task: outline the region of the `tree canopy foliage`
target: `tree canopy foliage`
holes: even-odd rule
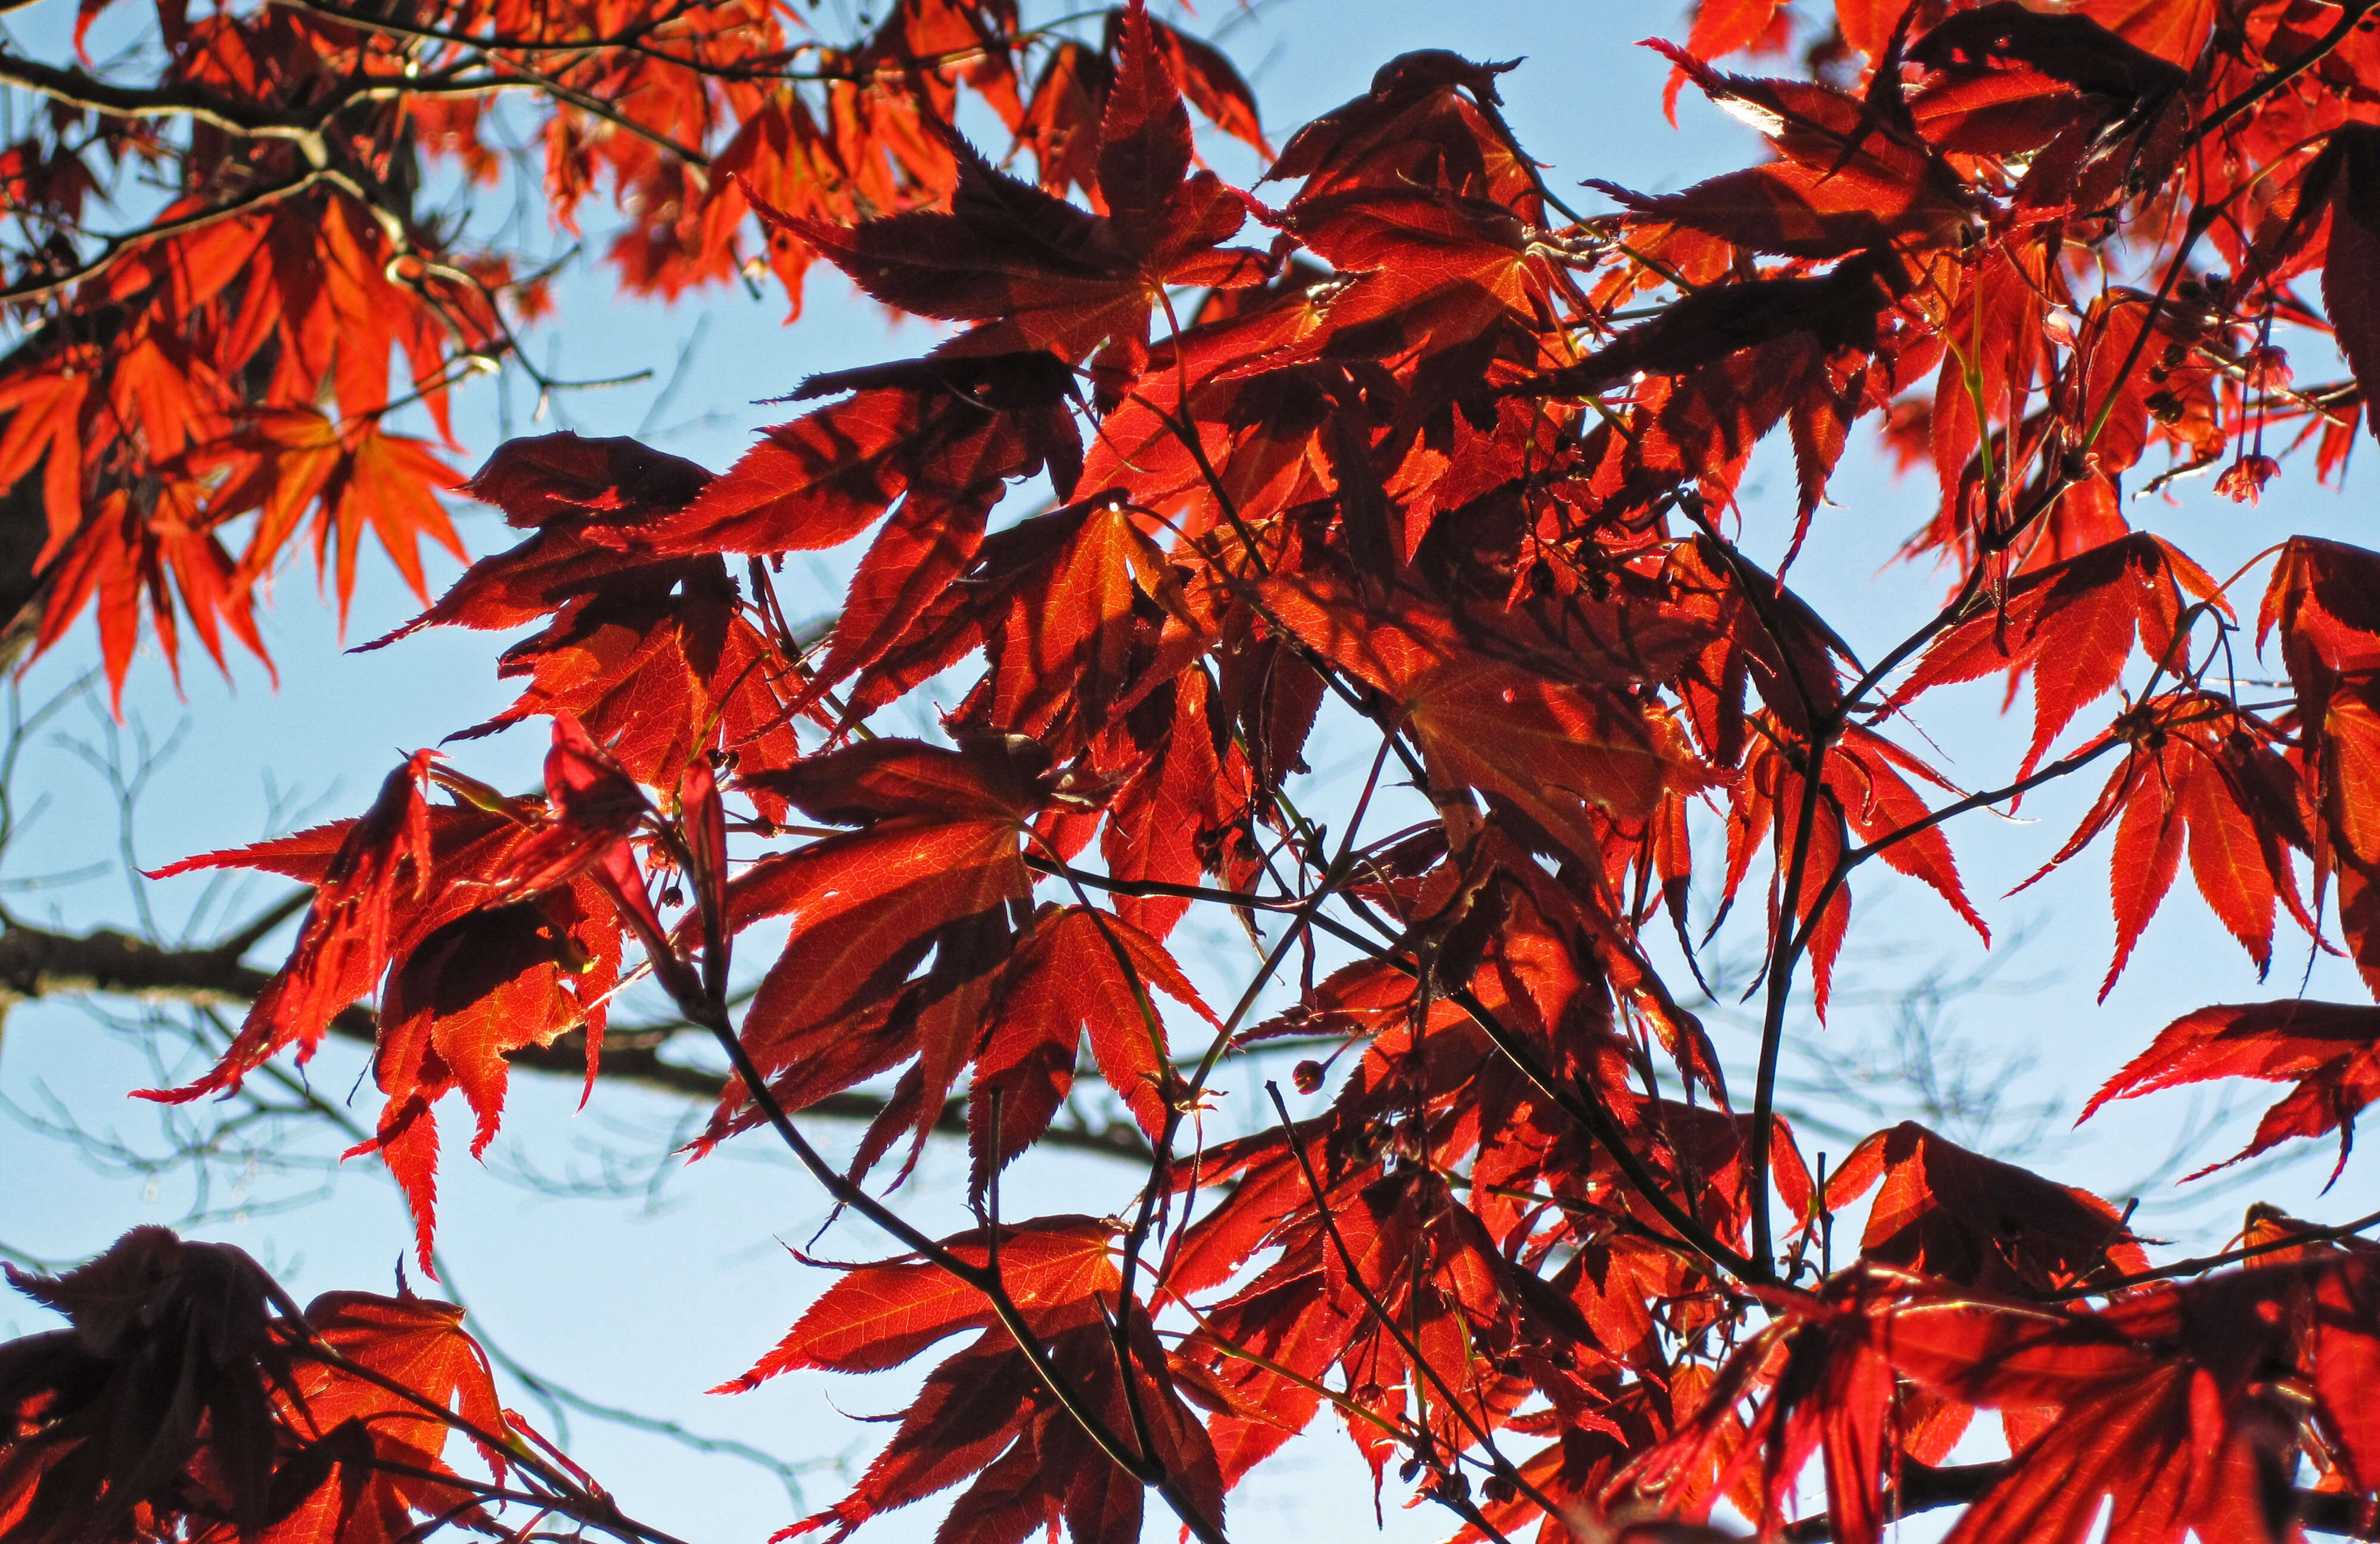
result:
[[[261,869],[311,889],[294,942],[216,1066],[154,1101],[224,1093],[373,1003],[371,1155],[401,1184],[431,1270],[442,1111],[494,1137],[514,1062],[579,1053],[593,1091],[614,994],[641,981],[715,1041],[732,1073],[695,1148],[772,1141],[908,1253],[848,1266],[727,1392],[795,1369],[931,1368],[851,1493],[779,1537],[831,1536],[950,1489],[945,1544],[1132,1544],[1153,1504],[1220,1544],[1233,1486],[1309,1424],[1331,1420],[1467,1540],[1689,1538],[1723,1503],[1766,1537],[1874,1544],[1893,1517],[1955,1503],[1959,1544],[2274,1540],[2380,1517],[2380,1255],[2357,1232],[2253,1209],[2234,1249],[2161,1264],[2108,1200],[1902,1123],[1815,1174],[1777,1100],[1782,1049],[1821,1019],[1874,863],[1917,881],[1986,940],[1950,835],[2056,779],[2105,782],[2046,865],[2107,863],[2118,978],[2182,870],[2262,979],[2284,920],[2380,983],[2380,553],[2270,529],[2202,563],[2155,531],[2131,496],[2196,472],[2248,507],[2275,477],[2343,481],[2380,375],[2380,12],[2372,0],[2090,0],[2073,6],[1703,0],[1670,79],[1762,128],[1768,158],[1668,194],[1593,180],[1611,213],[1579,213],[1503,116],[1505,64],[1413,52],[1274,148],[1224,55],[1142,8],[1027,27],[1011,0],[905,0],[849,48],[754,0],[287,0],[208,11],[157,0],[162,70],[140,86],[0,52],[0,79],[46,103],[0,155],[18,346],[0,364],[0,482],[27,533],[17,629],[45,649],[90,613],[119,687],[139,635],[256,650],[255,591],[302,540],[345,603],[367,529],[419,590],[420,541],[454,546],[443,490],[496,505],[516,533],[408,625],[527,632],[502,655],[518,700],[462,738],[535,720],[552,736],[541,789],[508,794],[420,749],[359,816],[165,869]],[[0,1346],[0,1526],[7,1540],[407,1544],[443,1527],[669,1542],[503,1404],[457,1311],[422,1297],[334,1293],[302,1309],[239,1251],[146,1228],[76,1271],[15,1279],[72,1327]],[[795,308],[821,260],[886,308],[950,325],[926,356],[809,378],[797,411],[720,474],[626,439],[516,439],[467,482],[387,417],[521,357],[548,281],[431,210],[532,161],[556,221],[609,192],[619,283],[662,295],[774,273]],[[2380,1006],[2284,999],[2209,1005],[2168,1026],[2091,1103],[2228,1077],[2286,1086],[2244,1153],[2350,1134],[2380,1087]],[[1852,434],[1876,432],[1939,496],[1905,553],[1941,564],[1949,593],[1905,638],[1820,614],[1790,581]],[[1044,1213],[1000,1180],[1089,1078],[1113,1090],[1139,1187],[1115,1216]],[[1761,1046],[1751,1087],[1731,1087],[1675,978],[1740,898],[1760,940]],[[1998,785],[1968,788],[1932,766],[1912,705],[1986,677],[2032,698],[2030,747]],[[1309,1049],[1270,1128],[1210,1142],[1202,1123],[1219,1066],[1285,1043]],[[899,1185],[929,1139],[957,1128],[978,1226],[936,1239],[905,1217]],[[797,634],[778,591],[783,554],[850,547],[857,564],[830,630]],[[1232,920],[1253,947],[1236,1002],[1209,1001],[1173,951],[1192,907]],[[1329,809],[1302,801],[1318,736],[1361,747],[1369,770]],[[1738,500],[1755,447],[1782,430],[1795,480],[1790,515]],[[814,1147],[804,1113],[878,1091],[848,1163]],[[1196,121],[1269,157],[1245,189],[1203,164]],[[1718,68],[1799,29],[1815,43],[1775,77]],[[1997,1413],[2009,1457],[1950,1463],[1981,1413]],[[1864,1230],[1838,1260],[1835,1213],[1865,1205]],[[931,692],[939,735],[891,727]]]

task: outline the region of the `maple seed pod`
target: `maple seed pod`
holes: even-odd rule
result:
[[[1509,1502],[1518,1495],[1517,1486],[1509,1476],[1499,1473],[1488,1477],[1481,1485],[1481,1491],[1484,1499],[1492,1503]]]
[[[1293,1082],[1299,1092],[1310,1095],[1318,1091],[1321,1087],[1326,1070],[1322,1063],[1309,1059],[1299,1062],[1293,1070]]]
[[[1398,1471],[1400,1481],[1410,1485],[1417,1478],[1422,1467],[1420,1460],[1416,1458],[1409,1458],[1401,1465]]]

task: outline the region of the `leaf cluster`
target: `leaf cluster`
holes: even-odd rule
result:
[[[509,796],[419,751],[359,818],[176,867],[263,869],[314,887],[293,949],[219,1066],[164,1100],[224,1090],[378,992],[376,1151],[403,1185],[429,1264],[442,1100],[460,1090],[482,1149],[501,1125],[509,1054],[579,1036],[593,1082],[613,992],[647,979],[734,1069],[697,1151],[763,1130],[905,1252],[844,1273],[732,1390],[788,1371],[931,1368],[852,1494],[785,1533],[848,1532],[948,1489],[947,1544],[1135,1540],[1149,1497],[1220,1544],[1230,1490],[1298,1432],[1327,1417],[1467,1538],[1561,1541],[1703,1523],[1722,1499],[1767,1535],[1870,1541],[1900,1513],[1960,1500],[1959,1541],[2084,1538],[2110,1497],[2116,1539],[2279,1539],[2380,1498],[2368,1389],[2380,1346],[2373,1253],[2351,1234],[2254,1211],[2237,1251],[2159,1267],[2107,1200],[1903,1124],[1814,1174],[1777,1098],[1803,979],[1821,1016],[1872,859],[1916,881],[1987,940],[1949,839],[1954,821],[2095,767],[2105,785],[2048,869],[2107,848],[2118,977],[2188,859],[2195,887],[2262,977],[2282,917],[2380,986],[2380,553],[2297,535],[2220,577],[2152,529],[2128,494],[2227,461],[2215,491],[2248,505],[2292,456],[2339,478],[2380,371],[2380,31],[2362,4],[1840,5],[1805,75],[1753,79],[1711,62],[1777,33],[1777,5],[1709,0],[1673,60],[1677,82],[1763,128],[1770,158],[1669,195],[1598,183],[1616,213],[1572,212],[1504,119],[1505,65],[1417,52],[1292,137],[1251,189],[1200,165],[1191,116],[1260,140],[1227,67],[1129,4],[1091,44],[1061,42],[1027,101],[1001,7],[910,0],[868,47],[908,51],[899,94],[882,53],[817,54],[835,123],[905,103],[882,199],[805,106],[677,41],[696,12],[606,25],[584,67],[690,73],[679,113],[602,141],[653,208],[710,105],[747,113],[707,206],[757,214],[782,273],[823,259],[883,305],[951,326],[929,355],[811,379],[800,412],[719,475],[634,443],[557,434],[510,443],[467,486],[519,532],[410,625],[530,631],[502,660],[521,698],[480,732],[551,723],[542,790]],[[2248,1149],[2338,1133],[2380,1092],[2380,1008],[2282,1001],[2205,1008],[2168,1027],[2094,1102],[2231,1076],[2293,1085]],[[1791,589],[1789,572],[1861,419],[1930,471],[1939,503],[1908,544],[1947,568],[1950,593],[1912,634],[1855,643]],[[1002,1177],[1095,1071],[1147,1141],[1147,1173],[1116,1215],[1002,1216]],[[1733,1088],[1673,972],[1751,886],[1764,970],[1753,1087]],[[2034,699],[2031,746],[2001,786],[1967,789],[1929,765],[1912,713],[1983,679]],[[1293,1074],[1310,1112],[1209,1143],[1217,1070],[1277,1045],[1337,1047]],[[964,1105],[976,1228],[934,1239],[892,1198],[954,1100]],[[197,1416],[154,1417],[153,1465],[110,1447],[71,1483],[104,1497],[203,1478]],[[828,636],[797,637],[777,587],[783,554],[850,546],[857,565]],[[1797,482],[1777,572],[1748,557],[1750,459],[1781,428]],[[1221,1012],[1176,954],[1194,907],[1242,930],[1257,962]],[[890,1091],[847,1162],[813,1147],[801,1114],[861,1087]],[[1037,176],[1004,170],[949,126],[962,83],[999,112]],[[465,72],[542,53],[500,16],[422,55]],[[2012,1456],[1954,1486],[1942,1466],[1980,1411],[1997,1412]],[[1351,800],[1314,802],[1310,761],[1370,763]],[[2300,387],[2277,338],[2340,359],[2338,382]],[[255,1534],[272,1488],[224,1479],[236,1532]],[[1834,1260],[1834,1216],[1872,1195],[1855,1259]],[[2242,699],[2253,649],[2277,656],[2286,696]],[[40,1388],[6,1453],[45,1453]],[[1814,1457],[1826,1514],[1786,1520]],[[939,733],[888,732],[931,692]],[[629,276],[689,273],[643,248]]]

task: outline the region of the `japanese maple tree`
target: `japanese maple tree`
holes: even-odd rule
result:
[[[91,611],[119,685],[140,633],[256,647],[254,594],[301,539],[345,601],[367,528],[416,588],[452,486],[518,531],[407,626],[508,631],[515,705],[458,740],[532,721],[552,738],[540,788],[508,792],[468,773],[468,748],[412,753],[358,817],[165,869],[261,869],[311,888],[293,944],[215,1067],[155,1101],[229,1091],[372,1005],[370,1155],[398,1181],[432,1273],[442,1112],[494,1138],[514,1064],[577,1057],[598,1099],[611,1002],[638,982],[713,1040],[731,1075],[693,1149],[780,1143],[831,1200],[906,1247],[839,1274],[723,1393],[796,1369],[920,1368],[924,1386],[848,1496],[778,1536],[844,1535],[945,1491],[947,1544],[1131,1544],[1154,1509],[1208,1544],[1230,1537],[1232,1489],[1298,1432],[1331,1421],[1464,1541],[1686,1538],[1709,1524],[1869,1544],[1898,1516],[1955,1504],[1957,1541],[2380,1537],[2380,1215],[2315,1224],[2259,1205],[2225,1252],[2161,1261],[2108,1199],[1901,1123],[1813,1166],[1779,1106],[1780,1058],[1822,1016],[1876,859],[1990,936],[1957,863],[1976,815],[2068,778],[2098,789],[2045,867],[2107,862],[2118,979],[2182,871],[2263,980],[2286,921],[2380,992],[2380,553],[2259,527],[2252,506],[2275,477],[2344,484],[2380,378],[2380,4],[2301,0],[1701,4],[1670,81],[1761,128],[1766,159],[1667,194],[1597,176],[1595,214],[1518,141],[1501,109],[1508,64],[1413,52],[1275,148],[1230,63],[1141,6],[1029,26],[1008,0],[906,0],[852,47],[758,2],[158,4],[164,69],[146,87],[0,53],[0,79],[50,103],[3,158],[18,345],[0,365],[0,485],[29,532],[18,630],[45,649]],[[76,1271],[16,1279],[72,1327],[0,1346],[0,1537],[52,1544],[176,1538],[407,1544],[441,1528],[666,1541],[510,1411],[455,1310],[422,1296],[334,1293],[301,1309],[244,1254],[143,1229]],[[795,304],[820,261],[885,308],[947,325],[927,355],[812,377],[740,462],[718,473],[631,441],[556,433],[508,443],[468,482],[388,417],[520,357],[545,281],[422,210],[423,188],[504,176],[518,144],[562,222],[608,184],[621,284],[665,294],[773,272]],[[2090,1104],[2224,1078],[2289,1084],[2242,1155],[2336,1137],[2380,1093],[2380,1006],[2283,998],[2201,1007],[2154,1037]],[[1948,588],[1906,637],[1808,603],[1791,573],[1853,437],[1880,435],[1932,487],[1892,585]],[[1110,1216],[1052,1211],[1001,1177],[1092,1078],[1113,1094],[1134,1183]],[[2027,746],[1988,787],[1945,776],[1912,711],[1929,693],[1988,679],[2033,703]],[[1723,922],[1758,942],[1761,1037],[1751,1087],[1730,1087],[1680,977]],[[2238,551],[2185,553],[2134,495],[2201,471],[2240,511]],[[965,1141],[976,1227],[937,1239],[905,1216],[902,1180],[935,1139]],[[1287,1048],[1304,1053],[1262,1129],[1208,1133],[1218,1071]],[[794,630],[783,554],[849,548],[856,565],[823,633]],[[1194,908],[1231,921],[1250,945],[1223,998],[1176,954]],[[85,219],[130,168],[164,191],[112,237]],[[871,1119],[847,1162],[824,1156],[808,1126],[862,1093]],[[1197,119],[1267,158],[1247,188],[1203,164]],[[1782,432],[1791,509],[1743,491],[1755,447]],[[1303,778],[1324,738],[1367,770],[1319,791]],[[1988,1411],[2008,1457],[1950,1462]]]

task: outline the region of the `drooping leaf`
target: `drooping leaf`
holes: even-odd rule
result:
[[[916,1058],[914,1092],[890,1106],[878,1129],[887,1140],[905,1128],[921,1143],[969,1058],[1009,943],[1006,908],[1031,890],[1018,845],[1026,821],[1050,796],[1047,754],[1030,740],[980,739],[956,751],[881,738],[755,779],[809,815],[864,828],[770,857],[735,878],[726,889],[730,924],[739,930],[762,918],[790,915],[795,925],[784,952],[764,978],[741,1030],[747,1049],[779,1100],[794,1110]],[[705,1143],[756,1119],[739,1085],[731,1085]],[[931,954],[931,968],[913,981],[911,973]]]
[[[2137,643],[2150,666],[2171,665],[2183,608],[2193,600],[2222,606],[2212,579],[2192,562],[2158,539],[2143,532],[2014,579],[1997,604],[1985,604],[1937,637],[1889,699],[1895,708],[1938,686],[2002,672],[2031,671],[2035,708],[2034,736],[2019,776],[2031,772],[2049,746],[2081,709],[2115,687]],[[2056,660],[2056,669],[2044,671],[2043,660]]]
[[[906,1361],[944,1338],[995,1323],[992,1307],[979,1290],[929,1261],[896,1261],[853,1269],[809,1307],[783,1341],[748,1371],[713,1392],[743,1392],[783,1372],[806,1367],[848,1372],[882,1370]],[[1112,1233],[1087,1217],[1053,1217],[1004,1232],[998,1242],[1002,1279],[1008,1292],[1045,1333],[1097,1317],[1096,1295],[1114,1290],[1119,1281],[1111,1253]],[[942,1247],[969,1264],[982,1269],[990,1258],[989,1235],[979,1233],[942,1240]]]
[[[2337,129],[2334,140],[2341,159],[2336,179],[2322,282],[2325,309],[2339,346],[2366,398],[2365,424],[2380,437],[2380,421],[2367,406],[2380,390],[2380,313],[2375,313],[2374,285],[2380,285],[2380,128],[2362,123],[2347,123]]]
[[[2082,1112],[2085,1119],[2109,1100],[2232,1076],[2297,1084],[2290,1095],[2266,1112],[2247,1148],[2224,1163],[2235,1163],[2269,1149],[2290,1137],[2340,1133],[2340,1154],[2332,1179],[2343,1169],[2351,1145],[2355,1114],[2380,1094],[2380,1008],[2298,1000],[2207,1007],[2176,1020],[2094,1095]]]
[[[2186,838],[2193,877],[2204,897],[2263,972],[2270,964],[2277,901],[2313,936],[2319,930],[2298,894],[2289,847],[2309,845],[2302,811],[2271,726],[2223,697],[2173,692],[2142,702],[2086,750],[2124,743],[2129,750],[2064,846],[2019,889],[2026,888],[2079,853],[2113,823],[2109,880],[2117,928],[2117,950],[2099,996],[2104,1000],[2179,872]]]
[[[1123,918],[1077,906],[1044,911],[1010,961],[1007,977],[987,1015],[969,1102],[975,1190],[979,1193],[996,1170],[1022,1152],[1045,1128],[1074,1079],[1077,1046],[1086,1034],[1101,1075],[1154,1143],[1167,1130],[1169,1112],[1184,1088],[1170,1064],[1169,1037],[1159,1006],[1159,993],[1181,1003],[1220,1029],[1220,1024],[1163,945]]]

